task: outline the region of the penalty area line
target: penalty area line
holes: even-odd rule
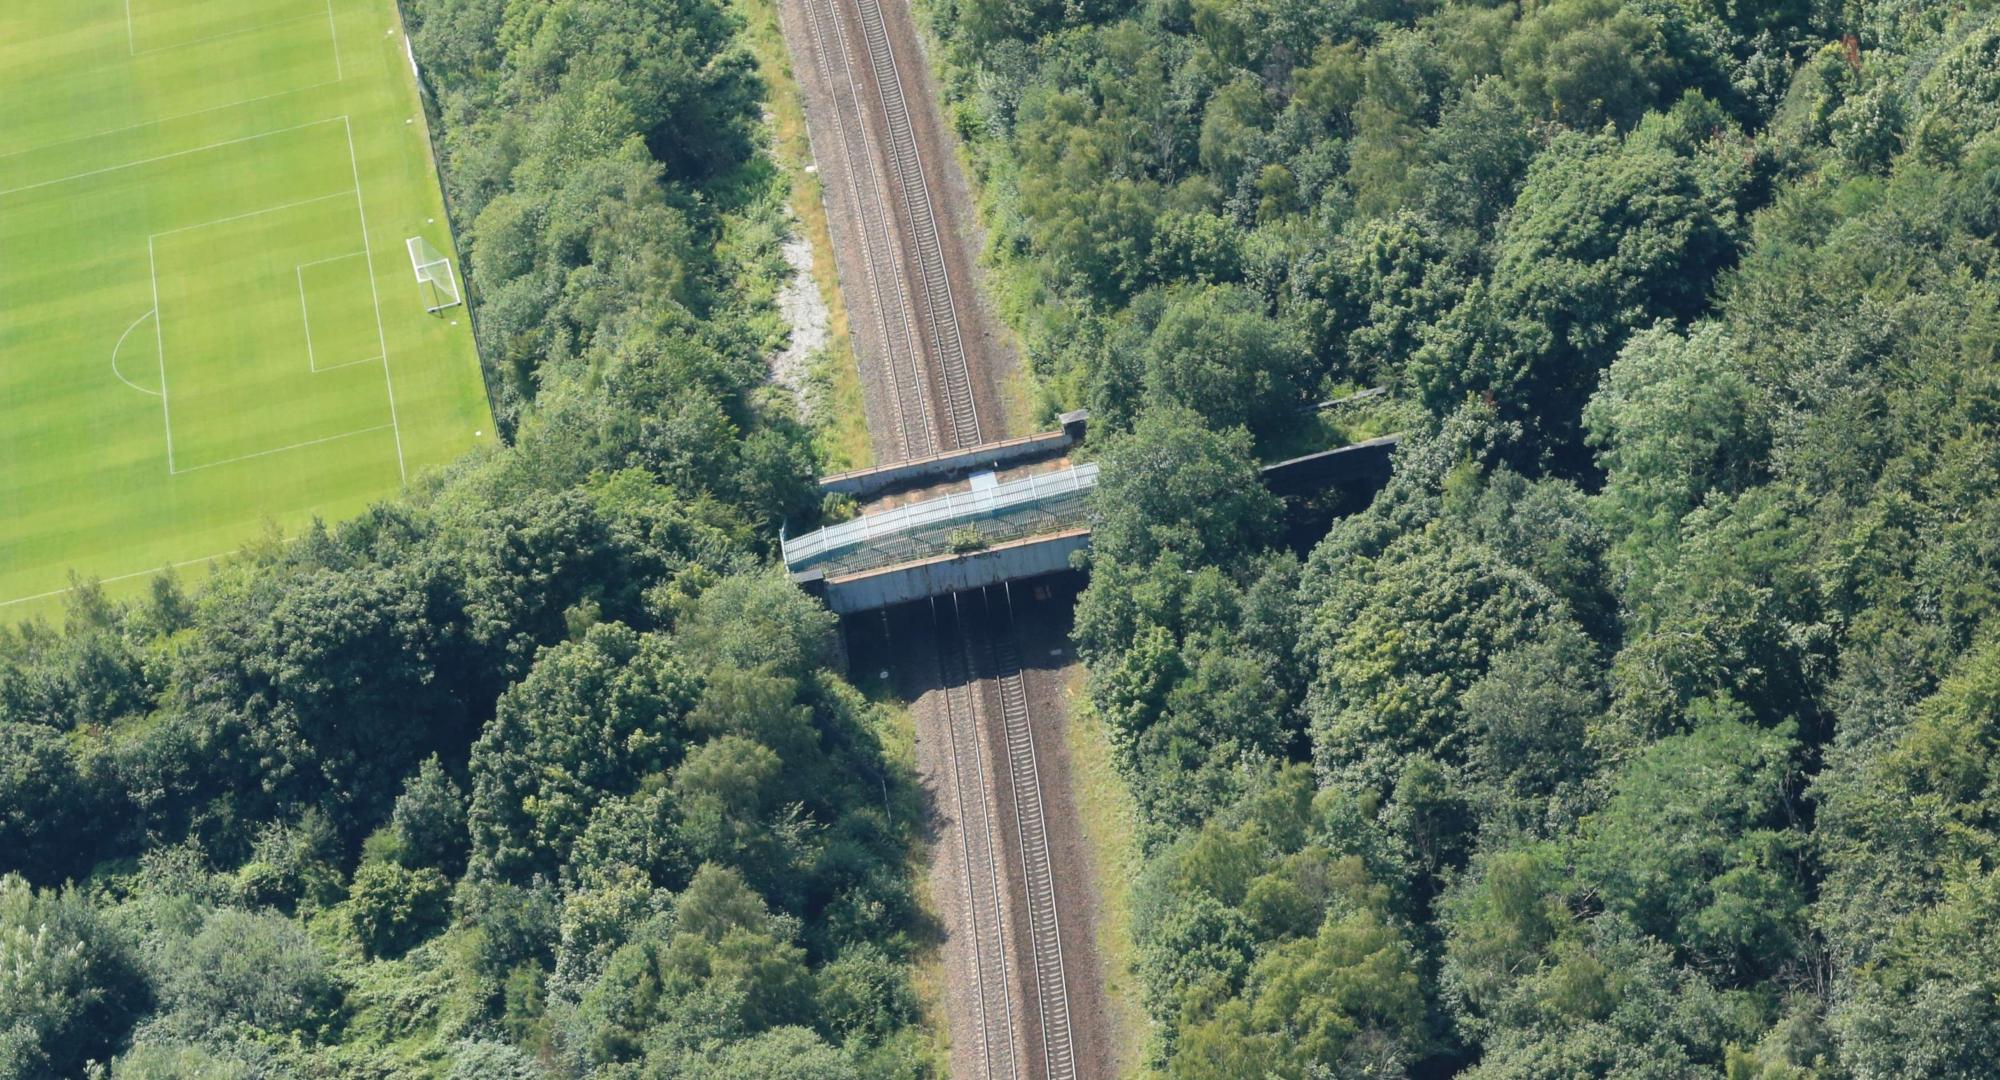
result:
[[[353,189],[313,197],[262,209],[231,215],[195,224],[177,227],[150,234],[152,239],[239,221],[342,198],[357,194]]]
[[[341,60],[337,28],[333,11],[332,0],[327,0],[326,11],[330,40],[336,71],[336,82],[344,80],[344,73]]]
[[[132,52],[131,56],[138,57],[187,48],[284,27],[305,21],[318,19],[321,13],[315,12],[310,14],[297,16],[239,29]]]
[[[350,120],[345,114],[340,118],[345,125],[357,212],[359,216],[363,255],[366,259],[372,300],[377,323],[378,339],[392,428],[395,432],[395,443],[401,482],[407,487],[408,475],[400,429],[397,406],[380,307],[379,291],[369,238],[365,206]]]
[[[393,425],[384,424],[302,442],[207,463],[183,469],[174,469],[172,475],[179,475],[268,456],[380,431],[391,429]]]
[[[342,115],[232,139],[217,141],[205,145],[78,173],[45,181],[0,190],[0,197],[61,184],[72,181],[125,170],[206,151],[253,141],[335,122],[345,122],[347,117]]]
[[[183,567],[190,567],[218,561],[248,551],[248,546],[194,559],[169,561],[160,567],[127,573],[105,578],[94,578],[89,580],[99,585],[114,583],[150,575],[168,572]],[[1,608],[47,599],[75,591],[78,586],[71,586],[37,594],[0,601]],[[300,538],[292,536],[280,538],[280,544],[289,544]]]
[[[178,121],[276,99],[305,93],[337,84],[336,80],[317,83],[223,104],[161,117],[157,119],[73,136],[21,149],[0,153],[0,161],[75,143],[119,134],[144,128],[161,126]]]

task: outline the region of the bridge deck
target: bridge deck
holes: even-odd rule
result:
[[[784,560],[793,572],[819,569],[832,576],[943,555],[964,554],[1007,541],[1058,531],[1085,523],[1088,495],[1096,484],[1098,465],[1091,463],[1051,472],[1034,474],[916,502],[833,525],[783,542]]]

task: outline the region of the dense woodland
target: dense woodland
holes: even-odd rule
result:
[[[989,223],[992,275],[1051,406],[1090,405],[1106,472],[1076,639],[1138,813],[1146,868],[1132,888],[1149,1071],[1180,1080],[1421,1076],[1833,1079],[2000,1076],[2000,7],[1973,2],[1594,0],[1486,4],[1379,0],[931,0],[940,68]],[[896,722],[832,671],[832,620],[772,569],[777,523],[814,510],[810,438],[765,380],[785,188],[763,145],[740,21],[716,0],[408,0],[506,446],[426,480],[407,498],[122,603],[81,587],[65,621],[0,634],[0,1078],[843,1078],[938,1075],[910,968],[932,935],[913,892],[922,819]],[[1372,506],[1302,549],[1251,470],[1297,436],[1308,403],[1372,384],[1391,388],[1374,424],[1403,430],[1393,479]]]
[[[1044,385],[1111,421],[1091,576],[1077,619],[1094,701],[1140,808],[1147,869],[1133,899],[1152,1066],[1179,1080],[1370,1076],[1843,1078],[2000,1076],[2000,128],[2000,9],[1989,3],[1566,0],[1514,3],[934,0],[955,112],[985,192],[998,278]],[[1413,411],[1388,490],[1300,553],[1250,472],[1315,399],[1379,383]]]

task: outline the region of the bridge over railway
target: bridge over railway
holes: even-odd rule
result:
[[[1036,577],[1070,568],[1073,555],[1090,544],[1089,497],[1097,484],[1101,466],[1070,456],[1083,434],[1087,414],[1068,414],[1061,430],[823,479],[823,491],[867,498],[863,512],[851,519],[783,540],[784,559],[795,581],[844,615]],[[1397,436],[1388,436],[1265,465],[1262,478],[1275,492],[1294,498],[1331,494],[1338,502],[1363,503],[1386,479]]]
[[[786,562],[797,579],[842,614],[847,655],[909,705],[916,770],[932,804],[926,866],[942,938],[943,1001],[954,1080],[1094,1080],[1119,1074],[1124,1033],[1105,1000],[1108,981],[1097,956],[1093,856],[1080,828],[1064,730],[1075,665],[1067,634],[1076,575],[1050,577],[1018,591],[1008,583],[1066,568],[1090,539],[1088,509],[1099,466],[1077,455],[1085,418],[1066,415],[1061,430],[1008,440],[1007,387],[1018,362],[1004,328],[983,300],[978,257],[984,242],[907,0],[778,0],[780,21],[798,83],[876,457],[887,465],[823,479],[823,491],[855,500],[858,517],[784,540]],[[1387,474],[1386,444],[1273,465],[1266,482],[1320,493],[1289,501],[1322,504],[1327,486]]]

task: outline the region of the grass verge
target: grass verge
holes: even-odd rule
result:
[[[813,404],[809,418],[826,469],[834,471],[864,467],[874,462],[859,372],[851,341],[849,319],[839,285],[821,183],[816,172],[808,171],[814,161],[806,125],[803,101],[783,38],[776,0],[736,0],[735,6],[745,21],[747,40],[766,91],[776,157],[790,181],[789,203],[796,222],[812,248],[812,275],[830,317],[828,344],[811,360],[808,391]]]
[[[1004,437],[1018,437],[1049,429],[1058,413],[1083,403],[1078,388],[1051,385],[1030,360],[1029,341],[1039,319],[1048,318],[1048,305],[1057,302],[1043,286],[1031,260],[1009,258],[991,239],[1011,234],[1006,218],[1011,177],[1001,171],[1004,165],[988,141],[980,139],[963,93],[974,77],[955,63],[951,52],[935,28],[937,14],[935,0],[913,0],[911,7],[914,24],[940,95],[939,111],[986,242],[978,257],[982,289],[995,331],[1004,335],[1016,361],[998,388],[1007,423]]]
[[[1092,853],[1099,894],[1097,945],[1105,982],[1104,995],[1112,1031],[1116,1034],[1116,1076],[1124,1080],[1147,1080],[1154,1075],[1145,1065],[1143,1048],[1149,1023],[1142,1005],[1133,925],[1132,888],[1144,864],[1137,832],[1138,811],[1130,793],[1116,769],[1108,731],[1084,692],[1085,671],[1077,664],[1068,679],[1069,719],[1065,729],[1071,758],[1073,794],[1085,838]]]

